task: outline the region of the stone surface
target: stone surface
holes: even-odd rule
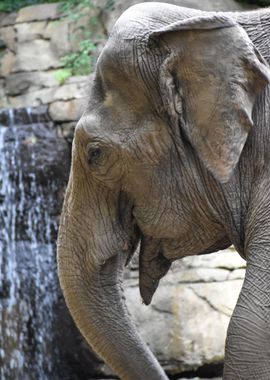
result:
[[[25,43],[18,44],[16,58],[15,62],[12,68],[12,72],[30,71],[37,70],[46,70],[61,67],[62,65],[59,58],[57,52],[52,50],[50,42],[42,39],[35,39],[31,43],[23,42]]]
[[[6,84],[4,80],[5,79],[0,79],[0,109],[3,108],[4,108],[9,106],[9,102],[7,97],[6,90],[5,86]]]
[[[51,50],[57,52],[57,55],[61,57],[62,56],[70,52],[71,50],[70,39],[74,38],[73,37],[69,30],[69,26],[70,22],[72,24],[69,19],[63,19],[65,20],[60,20],[49,22],[46,27],[44,34],[44,38],[49,39],[50,39],[51,43]]]
[[[60,86],[57,76],[58,70],[49,70],[44,72],[28,72],[11,74],[6,77],[6,94],[14,96],[23,94],[26,92],[31,92],[35,91],[34,88],[37,90],[44,89],[51,87],[58,88],[59,90],[67,85],[78,83],[78,87],[74,87],[72,92],[72,96],[79,97],[83,91],[89,87],[92,81],[93,75],[87,76],[73,76],[66,80],[64,85]]]
[[[205,255],[197,256],[187,257],[182,260],[182,264],[186,267],[196,267],[200,268],[204,267],[209,268],[223,268],[228,270],[232,270],[236,268],[245,268],[246,264],[245,260],[241,258],[241,256],[232,248],[209,255]]]
[[[228,280],[231,280],[244,279],[246,270],[244,269],[236,269],[234,270],[230,273],[230,274],[228,278]]]
[[[54,93],[53,100],[59,100],[57,99],[67,100],[81,98],[86,97],[87,86],[85,82],[79,82],[75,83],[68,83],[56,88]]]
[[[7,13],[3,12],[5,13],[0,13],[0,27],[2,27],[10,25],[14,25],[15,22],[17,17],[17,13],[15,12]]]
[[[51,101],[53,97],[55,92],[55,87],[51,87],[49,88],[40,89],[36,88],[32,88],[32,92],[27,92],[26,94],[12,97],[11,95],[9,98],[10,103],[12,107],[12,108],[16,108],[26,106],[24,107],[29,107],[33,106],[34,107],[38,106],[42,104],[46,104]]]
[[[4,77],[10,74],[12,71],[15,65],[17,59],[15,54],[10,51],[7,50],[6,54],[1,58],[0,63],[0,76],[2,76]]]
[[[30,87],[44,88],[48,87],[59,86],[59,82],[56,77],[57,70],[48,70],[50,71],[43,72],[37,71],[39,72],[27,72],[11,74],[6,77],[6,91],[8,95],[19,95],[25,93]]]
[[[59,3],[53,3],[49,4],[46,4],[36,5],[25,7],[19,10],[16,20],[16,23],[27,22],[32,21],[47,20],[58,19],[60,16],[59,7]]]
[[[14,108],[26,106],[27,107],[33,106],[37,106],[43,104],[48,104],[57,100],[67,100],[78,99],[82,98],[86,96],[86,86],[85,82],[79,82],[75,83],[65,84],[61,86],[56,86],[44,88],[30,87],[28,92],[23,95],[15,96],[10,96],[9,99],[11,104]],[[28,83],[26,82],[21,82],[22,85]]]
[[[141,304],[138,286],[138,272],[134,270],[127,274],[126,291],[128,307],[137,325],[140,332],[167,371],[171,373],[178,373],[198,368],[208,363],[221,363],[224,358],[224,345],[228,323],[242,285],[244,273],[245,262],[233,249],[229,249],[209,255],[184,258],[175,263],[167,275],[163,278],[150,306]],[[241,275],[231,275],[241,270]]]
[[[17,34],[18,43],[26,42],[27,41],[31,41],[35,39],[39,39],[44,38],[45,26],[46,28],[47,22],[45,21],[41,21],[39,22],[23,23],[15,25],[15,29]]]
[[[71,49],[69,38],[69,26],[70,20],[65,19],[63,20],[58,20],[49,22],[45,21],[35,22],[16,24],[15,29],[16,29],[18,41],[19,43],[28,41],[32,41],[38,39],[43,39],[50,40],[51,44],[51,50],[57,51],[57,55],[61,56],[68,53]],[[28,48],[31,49],[31,46]]]
[[[14,50],[16,41],[16,34],[14,29],[13,26],[6,26],[8,27],[4,27],[0,28],[0,36],[1,40],[5,43],[6,47],[8,47],[9,50]]]
[[[49,112],[52,119],[56,121],[62,122],[66,121],[77,120],[79,119],[83,111],[85,100],[81,99],[74,99],[66,102],[64,101],[56,101],[49,105]]]

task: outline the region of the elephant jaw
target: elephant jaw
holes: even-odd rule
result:
[[[141,241],[139,259],[139,281],[140,293],[144,303],[148,306],[150,304],[153,296],[159,284],[160,279],[165,276],[169,269],[170,269],[171,263],[168,259],[163,256],[162,249],[161,240],[150,237],[142,236]]]

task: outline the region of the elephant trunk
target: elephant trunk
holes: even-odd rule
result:
[[[168,380],[163,370],[151,352],[139,336],[133,323],[130,319],[126,306],[122,286],[122,278],[125,256],[121,254],[115,255],[99,266],[89,265],[88,261],[83,259],[68,240],[60,238],[58,249],[58,266],[60,282],[69,309],[79,329],[88,342],[93,348],[115,372],[122,380]]]

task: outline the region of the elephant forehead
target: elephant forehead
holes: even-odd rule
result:
[[[178,20],[197,15],[202,12],[199,11],[177,6],[176,5],[154,2],[152,3],[145,3],[137,4],[127,9],[119,18],[116,22],[110,34],[110,36],[98,60],[98,67],[104,70],[109,67],[111,71],[114,66],[116,71],[121,70],[121,73],[125,73],[131,75],[133,70],[139,78],[147,68],[143,65],[147,65],[147,61],[146,57],[151,50],[147,48],[149,35],[155,30]],[[154,60],[151,64],[155,64]]]

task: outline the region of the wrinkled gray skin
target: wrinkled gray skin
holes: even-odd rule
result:
[[[270,141],[270,112],[269,82],[270,76],[267,60],[270,56],[270,9],[241,14],[210,13],[159,3],[144,3],[130,8],[118,20],[97,64],[94,84],[87,109],[77,126],[73,146],[71,173],[63,210],[58,245],[59,276],[67,304],[78,327],[89,343],[123,380],[166,380],[167,376],[137,333],[126,308],[121,286],[123,266],[131,256],[140,240],[140,291],[145,303],[150,303],[160,278],[165,275],[172,262],[185,256],[212,252],[234,244],[239,253],[248,261],[245,281],[229,327],[227,340],[224,379],[269,380],[270,374],[270,171],[269,161]]]

